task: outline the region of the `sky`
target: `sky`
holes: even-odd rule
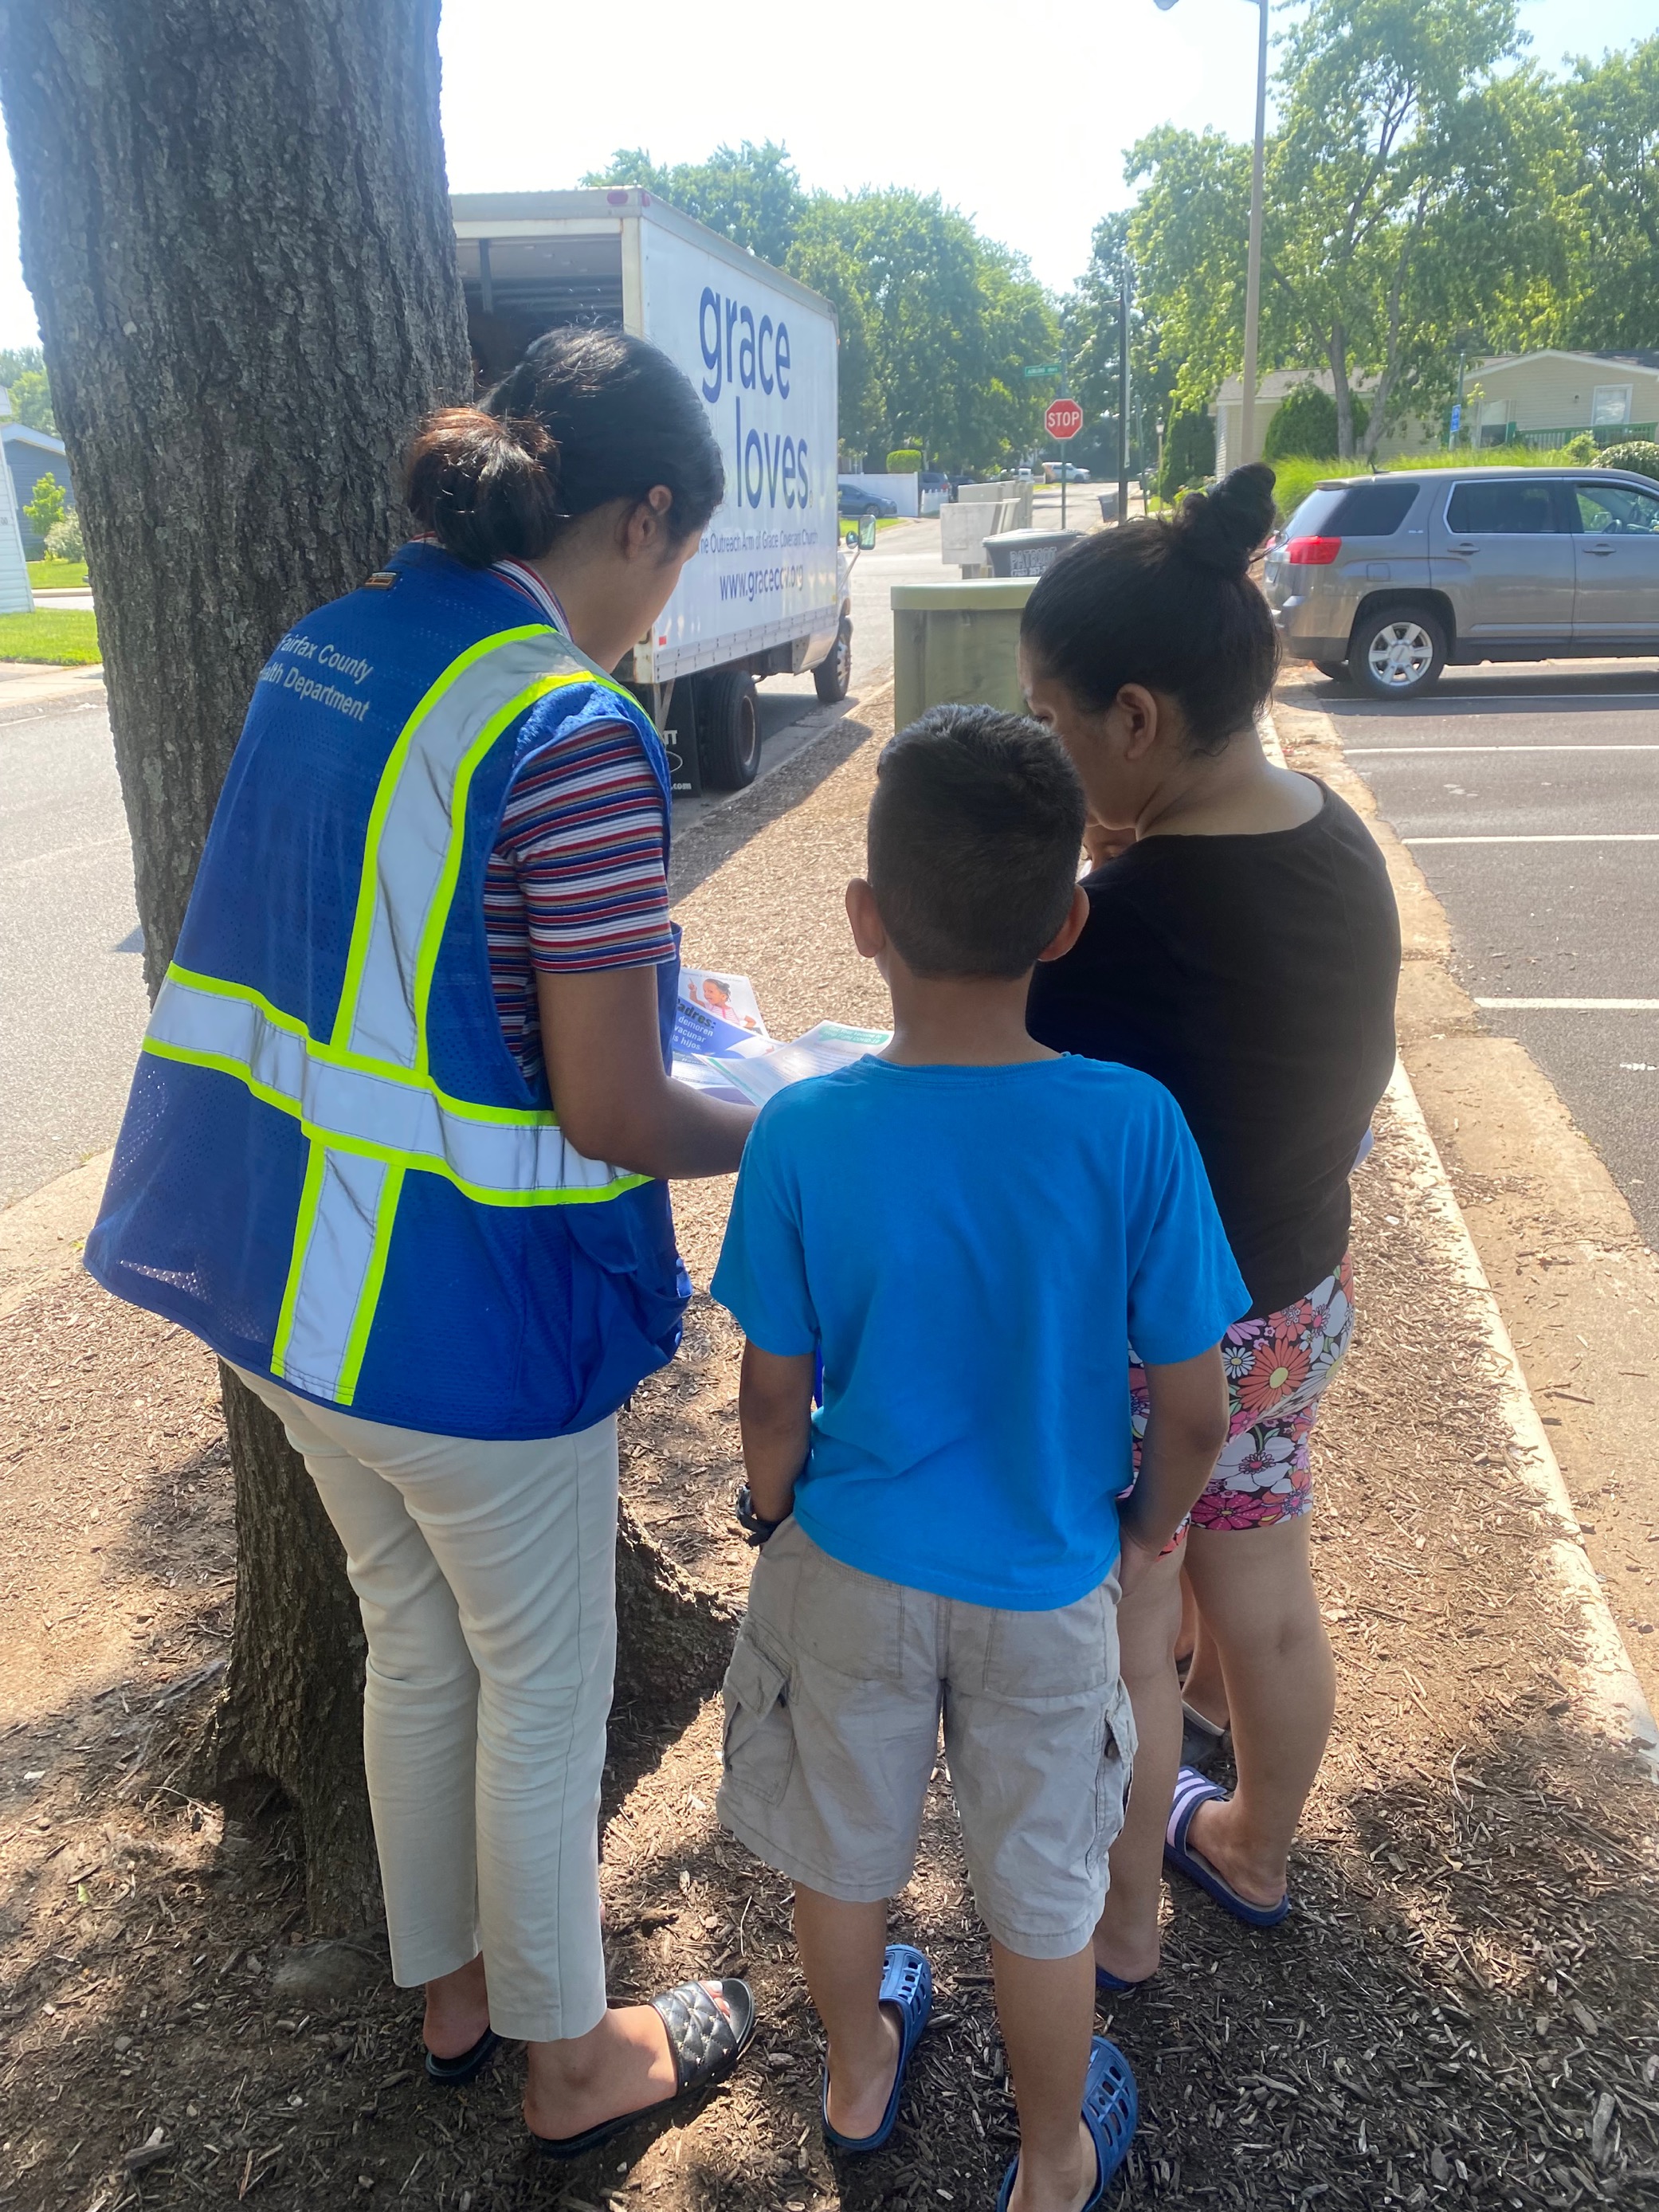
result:
[[[1133,196],[1121,174],[1126,149],[1160,122],[1248,137],[1253,126],[1256,9],[1245,0],[1180,0],[1165,14],[1147,0],[836,0],[835,6],[732,0],[708,13],[678,0],[638,0],[592,9],[542,0],[447,0],[441,32],[444,125],[451,189],[471,191],[566,188],[623,145],[644,145],[659,162],[702,159],[716,144],[772,137],[787,143],[805,185],[841,192],[867,184],[938,191],[990,235],[1026,254],[1039,280],[1062,291],[1083,272],[1095,222]],[[1654,0],[1522,0],[1520,14],[1537,59],[1554,70],[1569,54],[1626,46],[1652,31]],[[15,187],[0,155],[0,346],[33,343],[38,327],[18,263]]]

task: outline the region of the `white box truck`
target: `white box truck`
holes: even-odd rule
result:
[[[640,641],[618,672],[651,710],[669,750],[677,791],[750,783],[761,759],[757,678],[810,669],[821,699],[843,697],[850,678],[850,601],[837,513],[837,325],[825,300],[641,189],[605,189],[452,197],[474,359],[483,386],[495,382],[544,331],[571,323],[614,324],[661,347],[700,392],[725,463],[726,493],[652,635]]]

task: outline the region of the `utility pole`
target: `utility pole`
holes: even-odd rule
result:
[[[1259,9],[1258,64],[1248,253],[1241,415],[1241,462],[1253,458],[1254,425],[1256,394],[1265,161],[1265,119],[1267,73],[1269,0],[1257,0]]]
[[[1268,14],[1270,0],[1251,0],[1259,9],[1258,60],[1249,239],[1241,404],[1240,452],[1237,460],[1229,453],[1230,466],[1251,458],[1256,393],[1265,154],[1265,125],[1268,49]],[[1154,0],[1160,10],[1166,12],[1176,4],[1176,0]]]
[[[1130,383],[1129,346],[1130,279],[1127,258],[1121,272],[1119,298],[1119,361],[1120,380],[1118,417],[1118,525],[1121,528],[1127,521]]]

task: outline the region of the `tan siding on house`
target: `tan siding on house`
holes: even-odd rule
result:
[[[1521,361],[1504,368],[1483,368],[1471,374],[1468,384],[1478,386],[1487,402],[1505,399],[1510,403],[1510,418],[1519,428],[1587,428],[1590,426],[1593,396],[1597,386],[1628,384],[1632,388],[1631,422],[1646,423],[1659,421],[1659,373],[1631,365],[1611,362],[1577,362],[1545,357]]]

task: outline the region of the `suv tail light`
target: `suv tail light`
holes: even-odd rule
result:
[[[1291,565],[1328,565],[1336,561],[1343,543],[1340,537],[1313,536],[1291,538],[1286,547],[1286,559]]]

